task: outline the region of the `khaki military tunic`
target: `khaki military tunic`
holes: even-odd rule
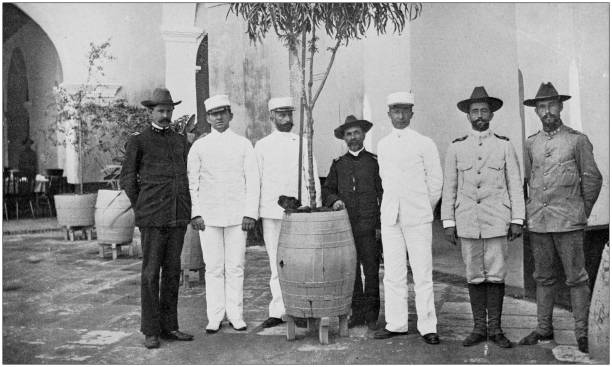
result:
[[[481,133],[474,132],[462,138],[457,139],[449,146],[445,160],[441,215],[442,221],[455,221],[458,237],[475,239],[506,236],[511,220],[521,224],[525,217],[525,208],[519,162],[514,149],[508,138],[493,133],[489,130]]]

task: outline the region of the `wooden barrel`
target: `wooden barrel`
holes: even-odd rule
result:
[[[94,226],[94,213],[97,194],[95,193],[90,193],[88,194],[62,194],[54,196],[58,224],[62,226],[71,227],[79,227]]]
[[[610,310],[610,306],[609,302],[610,298],[610,252],[608,243],[604,248],[596,280],[594,285],[589,314],[588,336],[589,344],[589,354],[592,359],[608,364],[609,360],[610,332],[610,320],[609,316]]]
[[[356,266],[356,252],[350,223],[346,210],[341,211],[308,213],[291,213],[285,214],[282,222],[277,255],[277,266],[282,294],[287,314],[296,317],[306,317],[317,318],[344,315],[350,312]]]
[[[181,270],[198,270],[204,268],[203,254],[201,246],[200,241],[199,231],[195,230],[191,225],[188,225],[185,234],[183,247],[181,255]]]
[[[132,241],[133,237],[135,222],[135,215],[128,197],[123,190],[99,190],[95,208],[95,222],[97,237],[98,241],[102,243],[128,243]]]

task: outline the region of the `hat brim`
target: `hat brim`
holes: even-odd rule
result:
[[[503,101],[497,98],[493,97],[485,97],[481,98],[468,99],[461,101],[457,104],[458,109],[465,113],[469,113],[469,109],[471,104],[476,103],[485,102],[489,104],[490,112],[494,112],[500,109],[503,105]]]
[[[168,101],[156,102],[149,100],[144,100],[146,101],[142,101],[141,104],[146,107],[154,107],[157,105],[163,104],[172,105],[174,106],[179,104],[183,101],[172,102],[174,101]]]
[[[373,124],[370,122],[366,120],[354,120],[356,121],[351,121],[343,124],[334,130],[334,133],[335,137],[342,140],[344,137],[344,133],[346,129],[353,127],[361,127],[364,132],[365,133],[366,133],[372,128]]]
[[[543,97],[526,100],[522,103],[526,106],[533,107],[535,107],[537,103],[541,101],[557,99],[561,102],[563,102],[571,98],[571,96],[565,95],[560,95],[556,96],[553,96]]]
[[[207,114],[211,113],[220,112],[231,108],[231,106],[227,105],[226,106],[222,106],[216,107],[206,111]]]
[[[291,111],[295,111],[295,108],[293,107],[289,107],[290,106],[286,107],[281,107],[275,108],[269,111],[272,112]]]

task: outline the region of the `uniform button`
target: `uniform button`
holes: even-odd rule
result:
[[[547,176],[548,174],[548,172],[546,172],[545,171],[544,176]]]
[[[479,201],[478,199],[477,204],[480,204],[480,200]]]
[[[478,160],[482,160],[482,157],[478,157]]]
[[[481,174],[481,172],[479,171],[477,171],[477,174]]]
[[[479,143],[479,146],[482,146],[483,143]]]
[[[479,189],[482,187],[479,185],[476,187]]]
[[[548,189],[545,187],[542,189],[545,191]]]
[[[547,203],[545,203],[542,205],[546,207],[547,205]]]

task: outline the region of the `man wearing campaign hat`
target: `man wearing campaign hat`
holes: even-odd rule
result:
[[[216,333],[221,327],[221,323],[225,315],[233,328],[239,331],[247,330],[243,317],[243,287],[246,241],[246,232],[254,228],[258,213],[260,188],[258,167],[254,151],[250,141],[228,129],[233,116],[228,95],[216,95],[204,100],[208,120],[212,128],[211,133],[195,141],[189,151],[187,167],[192,205],[192,227],[199,231],[206,270],[205,274],[207,313],[208,322],[206,333]]]
[[[352,115],[346,118],[345,123],[334,130],[335,137],[345,141],[349,151],[333,161],[323,188],[324,204],[336,210],[347,209],[350,220],[357,253],[357,263],[352,302],[352,312],[349,327],[366,324],[370,330],[376,330],[380,307],[379,282],[380,250],[376,241],[376,228],[379,227],[380,207],[383,192],[381,182],[378,163],[376,155],[365,150],[363,144],[366,133],[372,128],[372,123],[366,120],[359,120]],[[361,265],[365,276],[365,284],[362,284],[361,273]]]
[[[542,123],[542,130],[528,137],[526,144],[527,160],[525,169],[529,190],[529,196],[527,201],[528,227],[535,268],[533,276],[536,282],[536,293],[538,326],[534,331],[522,339],[518,344],[529,345],[536,344],[541,340],[550,340],[554,339],[552,319],[557,280],[556,271],[560,259],[570,291],[572,310],[575,321],[575,334],[580,352],[588,353],[588,317],[590,301],[589,279],[585,267],[583,248],[585,225],[599,194],[602,183],[602,177],[594,159],[593,148],[587,136],[564,125],[561,118],[564,102],[572,97],[565,95],[560,95],[551,83],[542,83],[534,99],[526,100],[523,104],[534,108]]]
[[[471,133],[456,139],[448,147],[445,161],[441,213],[445,233],[452,244],[456,245],[459,236],[466,273],[474,323],[474,329],[463,342],[463,346],[471,346],[486,340],[488,336],[496,345],[509,349],[513,344],[504,336],[501,326],[502,305],[505,292],[505,259],[508,243],[521,235],[525,211],[519,161],[514,149],[508,138],[494,133],[488,128],[495,112],[504,104],[500,99],[488,96],[485,87],[475,87],[470,98],[457,103],[459,110],[465,113],[472,127]]]
[[[261,193],[259,203],[259,214],[262,219],[263,235],[271,271],[270,286],[272,297],[269,307],[269,318],[262,323],[262,328],[268,328],[281,324],[285,310],[277,270],[276,256],[283,214],[283,210],[277,203],[280,195],[297,197],[298,189],[299,151],[299,136],[291,132],[293,125],[293,113],[295,109],[291,97],[271,98],[268,104],[270,120],[274,129],[272,133],[258,141],[255,145],[255,149],[261,180]],[[309,198],[308,189],[308,177],[307,152],[304,148],[302,159],[302,200]],[[320,182],[318,177],[316,160],[313,160],[317,206],[321,205]]]
[[[173,131],[170,127],[174,106],[182,102],[174,102],[168,90],[164,88],[158,88],[153,91],[152,98],[141,103],[151,111],[151,126],[129,138],[126,149],[126,157],[122,167],[120,182],[122,188],[126,193],[134,209],[136,225],[140,228],[143,253],[141,284],[141,331],[145,336],[145,347],[156,348],[160,347],[159,338],[184,341],[192,340],[193,336],[179,331],[177,312],[178,293],[180,277],[180,259],[185,231],[190,218],[190,201],[187,177],[187,161],[188,145],[185,137]]]
[[[411,92],[397,92],[387,96],[388,114],[394,129],[378,143],[378,160],[384,193],[381,206],[381,230],[385,265],[384,286],[386,328],[375,333],[375,338],[383,339],[408,333],[408,293],[406,255],[407,250],[414,280],[415,300],[417,315],[417,327],[424,341],[429,344],[438,344],[437,321],[435,311],[432,272],[432,231],[433,211],[439,201],[442,189],[442,171],[437,148],[433,140],[408,127],[413,116],[414,96]]]

